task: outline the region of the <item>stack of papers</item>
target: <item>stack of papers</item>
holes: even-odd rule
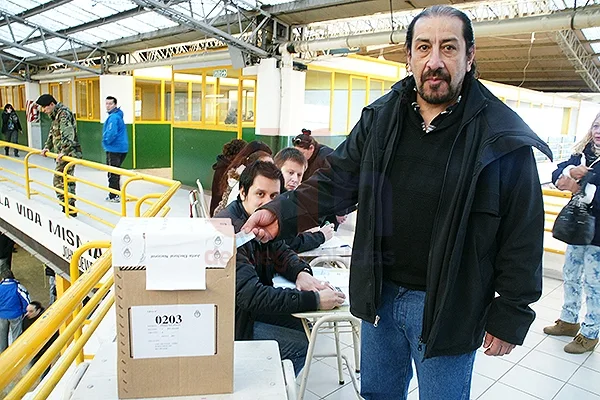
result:
[[[316,268],[312,268],[314,277],[322,281],[327,282],[336,289],[341,291],[347,296],[343,305],[349,305],[349,270],[344,269],[315,267]],[[282,276],[278,275],[273,278],[273,287],[294,289],[296,287],[294,282],[291,282]]]

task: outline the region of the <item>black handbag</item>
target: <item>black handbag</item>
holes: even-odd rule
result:
[[[590,205],[583,202],[582,200],[585,196],[585,187],[589,178],[594,173],[589,173],[579,181],[581,186],[577,193],[575,193],[571,199],[560,212],[555,220],[552,232],[552,236],[561,241],[571,245],[589,245],[593,239],[595,234],[595,218],[590,212]]]

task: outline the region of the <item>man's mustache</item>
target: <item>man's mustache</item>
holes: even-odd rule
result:
[[[442,69],[438,69],[434,70],[430,70],[426,72],[422,75],[422,80],[424,81],[431,78],[434,78],[450,82],[451,78],[448,72]]]

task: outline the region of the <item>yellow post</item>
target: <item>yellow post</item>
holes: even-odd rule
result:
[[[102,248],[110,248],[110,242],[99,242],[89,242],[84,244],[75,250],[70,262],[70,274],[71,282],[75,282],[80,278],[79,261],[83,253],[91,249]],[[84,361],[83,347],[76,358],[76,364],[78,365]],[[82,328],[80,325],[74,333],[74,339],[76,343],[81,336]],[[75,319],[81,310],[82,306],[80,302],[75,308],[71,318]]]
[[[61,298],[66,291],[71,286],[69,281],[61,276],[57,274],[55,278],[57,295],[57,299]],[[59,332],[60,334],[64,334],[63,333],[72,320],[73,319],[69,316],[61,326],[60,325]],[[62,355],[66,350],[66,346],[60,351]]]
[[[237,104],[238,104],[236,117],[237,121],[237,139],[242,139],[243,131],[242,105],[243,97],[243,71],[244,70],[240,69],[238,75],[238,83]]]

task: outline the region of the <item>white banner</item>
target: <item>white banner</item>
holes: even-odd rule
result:
[[[70,263],[73,252],[84,243],[94,240],[110,240],[110,234],[100,231],[81,222],[74,218],[67,218],[64,214],[59,212],[58,205],[53,207],[26,198],[25,195],[14,190],[0,185],[0,217],[4,220],[48,249]],[[81,271],[87,270],[98,257],[102,256],[102,249],[91,249],[80,257],[79,267]]]

